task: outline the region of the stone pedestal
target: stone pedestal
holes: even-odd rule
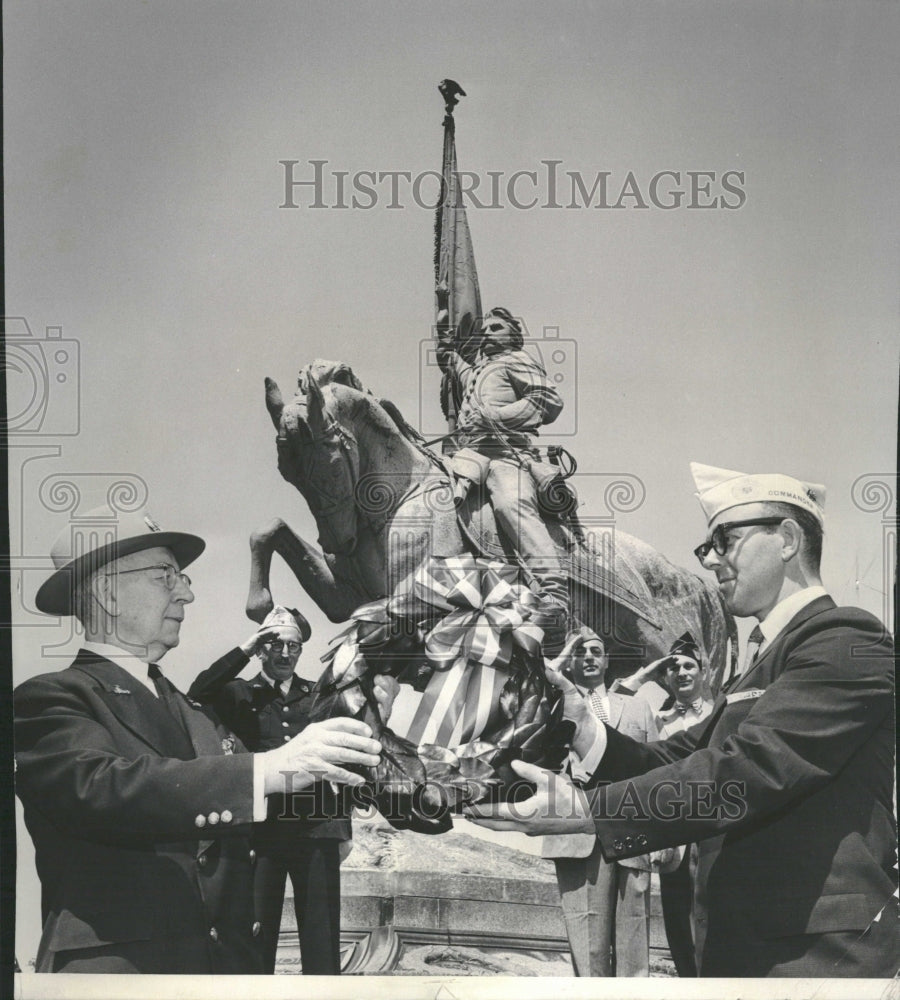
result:
[[[436,837],[396,832],[385,824],[355,824],[356,847],[342,869],[342,962],[344,974],[573,976],[552,861],[480,841],[457,831]],[[301,971],[292,899],[286,897],[276,971],[289,974]],[[651,974],[672,975],[659,904],[658,885],[654,884],[651,924]]]

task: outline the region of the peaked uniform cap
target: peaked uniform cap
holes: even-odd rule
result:
[[[170,549],[182,570],[203,552],[206,543],[202,538],[188,533],[164,531],[146,508],[131,512],[113,512],[105,505],[72,519],[56,538],[49,552],[56,570],[40,587],[35,598],[36,607],[45,614],[70,616],[73,612],[73,596],[78,583],[103,566],[124,556],[147,549],[161,547]]]
[[[786,503],[804,510],[813,515],[820,525],[824,525],[824,507],[826,490],[823,484],[808,483],[780,473],[750,475],[732,470],[719,468],[691,462],[690,469],[697,489],[696,494],[709,523],[720,514],[733,508],[754,503]]]

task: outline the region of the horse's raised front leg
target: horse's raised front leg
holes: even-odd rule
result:
[[[349,618],[359,602],[345,584],[337,582],[330,568],[321,552],[298,536],[281,518],[275,518],[264,528],[253,533],[250,538],[251,560],[250,586],[246,608],[247,616],[260,624],[274,605],[269,587],[269,576],[272,554],[277,552],[289,566],[306,592],[332,622],[342,622]]]

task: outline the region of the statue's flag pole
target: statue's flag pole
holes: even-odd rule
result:
[[[441,82],[438,88],[445,102],[441,198],[436,208],[434,257],[436,290],[436,329],[439,336],[452,340],[455,348],[466,360],[473,360],[478,348],[479,325],[482,313],[481,299],[472,243],[458,179],[453,110],[458,102],[458,96],[465,96],[465,92],[455,81],[447,79]],[[441,405],[451,433],[455,430],[457,413],[460,401],[456,396],[457,389],[445,373],[441,386]]]

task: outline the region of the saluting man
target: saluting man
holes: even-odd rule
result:
[[[542,857],[554,859],[561,902],[575,975],[581,977],[649,977],[650,857],[645,856],[617,863],[605,861],[597,837],[591,833],[545,837],[542,844]],[[579,690],[594,715],[617,730],[640,742],[658,739],[657,729],[649,703],[645,700],[608,692],[605,683],[608,658],[602,638],[583,625],[577,633],[581,643],[568,668],[567,675]]]
[[[663,741],[636,743],[581,711],[575,686],[555,675],[566,696],[566,710],[577,723],[575,746],[587,768],[599,757],[592,781],[610,782],[585,793],[558,776],[519,762],[512,766],[538,788],[526,802],[468,810],[488,827],[533,833],[596,831],[607,861],[695,841],[701,846],[696,902],[699,974],[717,977],[894,977],[900,948],[896,890],[896,825],[893,813],[894,706],[892,645],[883,623],[859,608],[837,606],[822,587],[819,567],[823,533],[825,488],[784,475],[751,475],[694,464],[692,470],[708,525],[707,539],[694,551],[704,567],[714,572],[727,610],[759,621],[743,673],[727,684],[707,719]]]
[[[254,828],[253,839],[257,857],[254,885],[255,904],[263,927],[261,939],[266,973],[274,973],[287,875],[291,879],[304,975],[336,975],[340,973],[340,868],[342,854],[352,835],[350,818],[329,782],[319,781],[298,795],[270,795],[266,822]],[[248,749],[256,751],[274,750],[308,727],[313,694],[311,684],[294,672],[304,646],[311,634],[309,623],[299,611],[277,606],[267,616],[259,630],[197,677],[188,696],[212,706],[218,716],[231,727]],[[392,678],[376,677],[375,692],[383,718],[387,719],[398,685]],[[237,677],[256,653],[263,669],[250,680]]]
[[[122,514],[109,532],[96,529],[107,511],[86,513],[82,527],[68,525],[50,551],[56,570],[35,595],[38,609],[53,616],[76,615],[85,630],[83,647],[70,667],[27,680],[15,690],[16,787],[33,842],[42,891],[43,930],[35,971],[76,973],[256,974],[263,971],[258,940],[263,927],[253,908],[250,824],[266,818],[266,796],[284,791],[287,771],[295,791],[311,786],[315,775],[354,785],[363,781],[344,766],[377,765],[381,748],[365,724],[345,717],[308,726],[301,734],[266,752],[249,754],[211,712],[189,702],[161,673],[157,661],[178,644],[185,611],[195,597],[184,569],[202,553],[206,543],[195,535],[163,530],[146,511]]]

